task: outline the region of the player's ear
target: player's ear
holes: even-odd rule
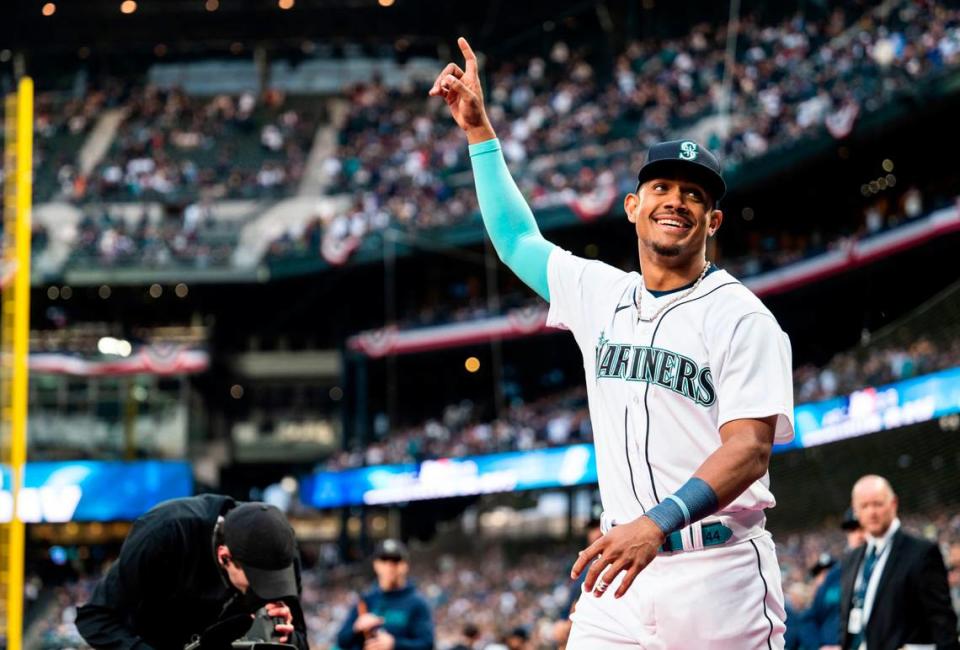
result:
[[[711,211],[709,218],[708,232],[709,236],[714,236],[722,223],[723,219],[723,215],[722,211],[718,209],[715,209]]]
[[[637,194],[633,193],[628,193],[624,199],[624,207],[628,220],[632,223],[636,223],[636,212],[639,205],[639,198]]]

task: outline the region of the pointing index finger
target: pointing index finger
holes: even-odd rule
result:
[[[466,74],[476,74],[477,70],[477,58],[470,45],[464,37],[460,37],[458,40],[458,44],[465,59]]]

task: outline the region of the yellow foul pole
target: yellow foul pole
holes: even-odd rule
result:
[[[9,283],[2,288],[2,304],[0,308],[0,430],[2,434],[2,460],[10,467],[10,485],[0,486],[12,495],[12,515],[6,527],[2,548],[5,589],[4,607],[7,650],[22,650],[25,534],[24,525],[18,514],[19,491],[22,486],[26,458],[30,274],[33,118],[33,80],[25,76],[20,80],[17,92],[8,96],[6,103],[5,127],[6,145],[4,167],[7,171],[3,196],[4,232],[3,251],[4,277],[10,277]]]

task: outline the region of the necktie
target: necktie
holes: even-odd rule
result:
[[[865,610],[865,600],[869,582],[876,564],[878,557],[877,549],[876,545],[871,544],[864,560],[862,567],[862,578],[854,596],[854,606],[860,608],[862,612]],[[860,632],[853,636],[849,648],[852,650],[859,650],[865,637],[866,620],[863,614],[861,618],[862,622]]]

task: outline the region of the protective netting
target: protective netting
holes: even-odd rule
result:
[[[811,528],[840,517],[849,504],[850,490],[856,479],[866,473],[879,473],[889,478],[900,497],[904,512],[936,514],[960,505],[960,415],[953,414],[923,423],[853,438],[839,442],[775,455],[771,463],[771,474],[778,505],[770,514],[770,524],[773,530],[790,531]],[[874,333],[864,336],[864,342],[855,349],[836,357],[828,366],[840,380],[854,372],[859,378],[859,388],[921,375],[960,365],[960,282],[957,282],[899,320]],[[960,409],[960,391],[945,389]]]

